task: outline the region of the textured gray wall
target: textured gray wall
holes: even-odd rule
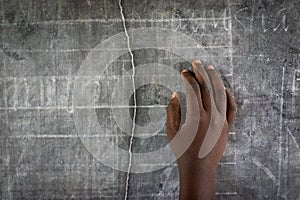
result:
[[[83,199],[96,198],[103,199],[124,199],[126,173],[115,170],[98,161],[82,143],[78,135],[74,122],[74,111],[72,95],[74,81],[81,64],[92,49],[107,38],[124,31],[117,0],[83,0],[35,1],[1,0],[0,7],[1,18],[0,31],[1,38],[0,89],[0,195],[3,199],[61,199],[68,198]],[[210,56],[203,58],[204,63],[212,63],[219,69],[227,85],[231,85],[238,107],[237,117],[229,139],[227,149],[218,169],[217,199],[300,199],[300,133],[299,129],[300,119],[300,57],[300,5],[298,0],[278,1],[248,1],[236,0],[184,1],[124,0],[123,5],[127,28],[154,27],[168,28],[189,35],[200,43]],[[108,131],[105,137],[125,150],[128,149],[129,136],[118,128],[113,118],[110,105],[111,101],[112,89],[125,72],[131,69],[130,58],[128,52],[115,60],[97,80],[97,94],[95,98],[95,108],[98,122]],[[175,162],[157,171],[139,174],[130,174],[129,191],[129,199],[178,199],[179,179]],[[171,91],[163,86],[155,84],[147,84],[137,90],[139,109],[138,107],[137,125],[147,125],[150,121],[149,110],[150,106],[163,107],[169,102]],[[141,49],[133,52],[136,66],[147,63],[161,63],[169,66],[178,71],[191,66],[180,57],[170,52],[156,49]],[[164,127],[157,135],[147,139],[135,138],[133,146],[133,152],[148,152],[167,145]],[[157,74],[157,78],[172,79],[166,70],[165,74]],[[122,163],[122,157],[115,161]]]

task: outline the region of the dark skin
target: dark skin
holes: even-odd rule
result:
[[[196,95],[199,109],[198,110],[200,117],[198,129],[195,137],[192,143],[184,153],[180,156],[176,155],[176,146],[171,146],[177,158],[180,178],[180,193],[179,198],[180,200],[207,199],[216,199],[215,193],[216,171],[218,164],[221,159],[225,149],[230,128],[232,126],[236,110],[236,106],[233,98],[225,88],[214,67],[210,65],[204,68],[199,59],[192,62],[194,72],[186,70],[182,71],[181,73],[186,85],[191,84],[193,91],[186,86],[187,93],[186,94],[187,110],[185,123],[187,124],[192,121],[194,123],[193,119],[196,113],[193,113],[193,109],[191,107],[191,91]],[[219,137],[210,152],[204,158],[199,158],[199,152],[207,133],[211,118],[212,112],[212,104],[216,105],[217,109],[224,105],[226,108],[226,120],[216,123],[222,123],[222,129]],[[180,94],[175,91],[167,109],[167,135],[170,142],[178,132],[180,128],[181,117],[180,98]],[[207,85],[210,84],[214,94],[212,99]],[[183,136],[186,129],[183,129]]]

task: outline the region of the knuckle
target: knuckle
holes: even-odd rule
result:
[[[210,94],[210,91],[207,85],[205,83],[202,87],[204,92],[208,94]]]
[[[199,90],[200,89],[198,84],[196,83],[190,83],[190,85],[193,91],[198,92]]]

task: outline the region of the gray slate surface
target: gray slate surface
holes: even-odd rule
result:
[[[72,94],[74,81],[81,64],[92,49],[98,44],[116,34],[124,31],[117,1],[103,0],[86,0],[34,1],[0,0],[0,45],[0,187],[0,198],[5,199],[124,199],[126,173],[114,170],[95,159],[82,143],[78,135],[73,118]],[[124,0],[123,4],[127,28],[158,27],[171,29],[188,35],[197,40],[210,54],[211,58],[203,58],[204,63],[214,64],[219,70],[227,85],[231,85],[238,107],[236,121],[229,138],[227,149],[218,169],[217,192],[217,199],[300,199],[300,155],[299,151],[300,135],[299,127],[300,121],[300,29],[300,4],[298,0],[276,1],[247,1],[239,0],[217,1],[184,1]],[[105,137],[111,138],[111,142],[126,150],[130,137],[116,126],[110,108],[112,89],[125,72],[131,69],[129,54],[125,54],[113,62],[97,80],[98,85],[95,106],[98,121],[115,135],[108,133]],[[130,174],[129,191],[129,199],[178,199],[179,179],[176,163],[172,163],[157,171],[139,174]],[[138,109],[137,124],[144,125],[150,122],[148,106],[166,106],[170,98],[171,91],[165,87],[155,84],[147,84],[137,90],[138,104],[145,106]],[[169,66],[178,71],[191,66],[174,53],[155,49],[144,49],[133,52],[136,66],[147,63],[161,63]],[[133,148],[133,152],[147,152],[168,145],[164,128],[155,136],[147,139],[135,138]],[[156,76],[172,81],[167,72]]]

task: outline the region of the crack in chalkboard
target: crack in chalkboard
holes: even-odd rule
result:
[[[281,188],[282,168],[283,152],[282,153],[283,137],[283,113],[284,95],[284,90],[285,72],[285,67],[283,67],[282,70],[282,76],[281,91],[280,114],[280,122],[279,129],[280,127],[279,144],[279,158],[278,175],[278,183],[277,194],[277,198],[281,197],[280,196]]]
[[[132,51],[130,45],[130,40],[126,26],[124,14],[123,13],[122,0],[119,0],[119,4],[120,12],[122,20],[124,30],[127,40],[127,47],[130,54],[131,59],[132,71],[132,77],[133,97],[134,105],[133,110],[132,127],[130,139],[129,148],[128,150],[129,154],[128,167],[126,179],[125,188],[125,194],[124,199],[126,200],[128,196],[129,180],[130,173],[131,169],[132,159],[132,151],[133,141],[135,130],[136,123],[135,125],[136,117],[136,108],[137,102],[136,97],[135,78],[134,80],[135,74],[135,70],[134,59]]]

